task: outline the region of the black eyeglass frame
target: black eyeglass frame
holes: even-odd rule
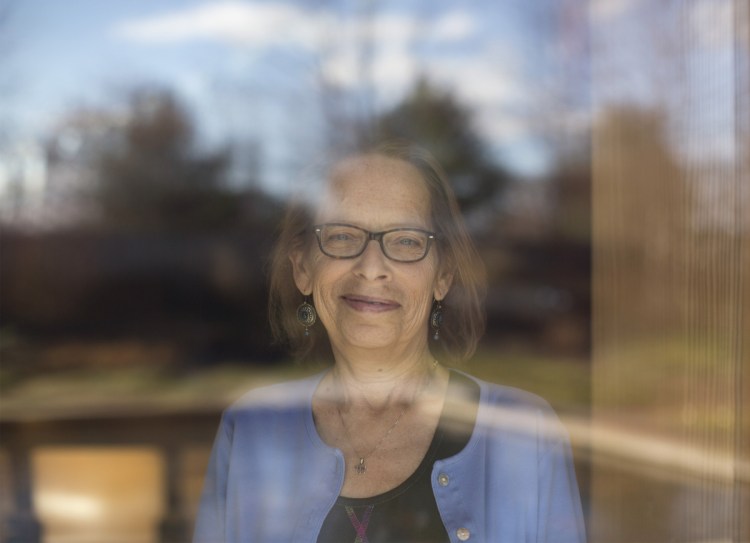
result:
[[[438,239],[437,233],[418,228],[403,227],[377,232],[373,232],[352,224],[344,223],[325,223],[312,226],[313,230],[317,239],[319,248],[323,254],[331,258],[338,259],[349,259],[356,258],[364,253],[370,241],[374,240],[378,242],[384,256],[390,260],[401,263],[415,263],[424,259],[428,254],[433,241]],[[339,226],[352,228],[364,232],[367,236],[360,251],[355,254],[347,256],[339,256],[330,254],[324,250],[321,235],[322,228],[328,226]],[[400,260],[389,255],[385,248],[383,241],[383,237],[388,234],[399,231],[418,232],[428,235],[424,253],[420,258],[413,260]]]

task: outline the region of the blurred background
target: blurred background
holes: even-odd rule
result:
[[[591,542],[750,541],[750,367],[750,271],[748,162],[750,158],[750,8],[745,0],[521,0],[458,3],[445,0],[133,0],[118,3],[93,0],[0,0],[0,542],[188,542],[207,460],[221,410],[250,387],[319,371],[297,365],[270,341],[266,315],[267,259],[285,201],[307,164],[368,137],[413,139],[431,149],[446,169],[489,271],[488,332],[466,370],[480,377],[532,391],[550,400],[570,432]]]

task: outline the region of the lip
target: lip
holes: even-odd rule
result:
[[[377,313],[396,310],[396,309],[400,308],[400,304],[393,300],[383,298],[354,294],[346,294],[341,296],[341,298],[348,306],[357,311]]]

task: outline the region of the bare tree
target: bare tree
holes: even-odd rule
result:
[[[109,143],[101,147],[93,160],[97,175],[96,199],[102,211],[105,224],[128,229],[185,229],[208,228],[224,225],[236,219],[239,212],[238,200],[223,185],[223,177],[229,161],[229,153],[224,150],[208,153],[196,151],[194,126],[186,110],[172,94],[162,91],[137,91],[131,96],[124,119],[108,136]]]

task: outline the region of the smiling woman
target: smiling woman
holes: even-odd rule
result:
[[[310,378],[251,391],[224,413],[210,462],[195,533],[195,542],[239,541],[376,542],[440,542],[476,540],[498,542],[578,542],[584,540],[581,509],[566,433],[545,401],[519,390],[490,384],[443,365],[462,361],[472,355],[483,326],[481,303],[484,286],[482,265],[464,226],[453,195],[439,167],[428,154],[410,145],[369,149],[333,163],[314,202],[296,202],[289,208],[272,262],[271,315],[277,335],[290,341],[303,358],[322,351],[315,348],[326,344],[330,369]]]
[[[407,360],[426,351],[427,336],[423,327],[433,300],[440,302],[447,295],[453,272],[448,261],[441,262],[436,251],[429,252],[425,232],[431,235],[430,196],[416,169],[407,162],[377,154],[366,154],[340,163],[333,172],[331,182],[314,215],[315,222],[321,225],[317,232],[332,234],[337,237],[323,237],[323,243],[316,247],[310,243],[311,233],[307,230],[303,244],[290,254],[296,286],[303,295],[312,296],[336,358],[347,357],[371,359],[373,355],[391,360]],[[401,249],[405,256],[414,255],[409,261],[395,260],[386,252],[378,244],[369,243],[366,227],[377,232],[412,229],[412,236],[425,237],[422,249]],[[342,249],[340,237],[348,232],[360,232],[357,248],[361,252],[332,258],[323,248]],[[356,223],[354,228],[341,226]],[[377,353],[372,351],[376,347],[382,348]],[[402,230],[400,240],[405,240]]]
[[[320,233],[315,229],[325,221],[351,223],[356,228],[361,228],[361,213],[394,213],[397,205],[405,215],[399,225],[390,224],[378,229],[407,227],[426,233],[428,237],[424,258],[429,261],[431,256],[440,261],[443,269],[452,272],[450,288],[441,303],[451,308],[443,315],[447,323],[440,332],[441,342],[431,346],[434,355],[449,362],[464,361],[471,357],[484,330],[483,300],[486,281],[484,267],[465,226],[451,189],[439,164],[426,152],[419,147],[397,144],[383,144],[360,156],[358,161],[351,157],[330,161],[327,166],[314,168],[305,178],[305,192],[290,203],[272,260],[269,309],[271,324],[277,339],[287,342],[301,360],[331,360],[330,344],[324,331],[319,326],[306,336],[295,316],[295,311],[301,300],[301,295],[295,284],[291,255],[303,252],[315,256],[314,239],[318,238],[318,249],[324,254],[331,251],[320,243]],[[358,175],[360,188],[364,192],[356,210],[339,209],[336,204],[344,197],[350,202],[353,195],[344,194],[343,189],[350,173]],[[391,176],[400,174],[411,184],[402,185],[391,180],[392,189],[385,186]],[[386,257],[390,254],[385,239],[381,239],[381,250]],[[412,271],[420,268],[410,265],[403,269]]]

